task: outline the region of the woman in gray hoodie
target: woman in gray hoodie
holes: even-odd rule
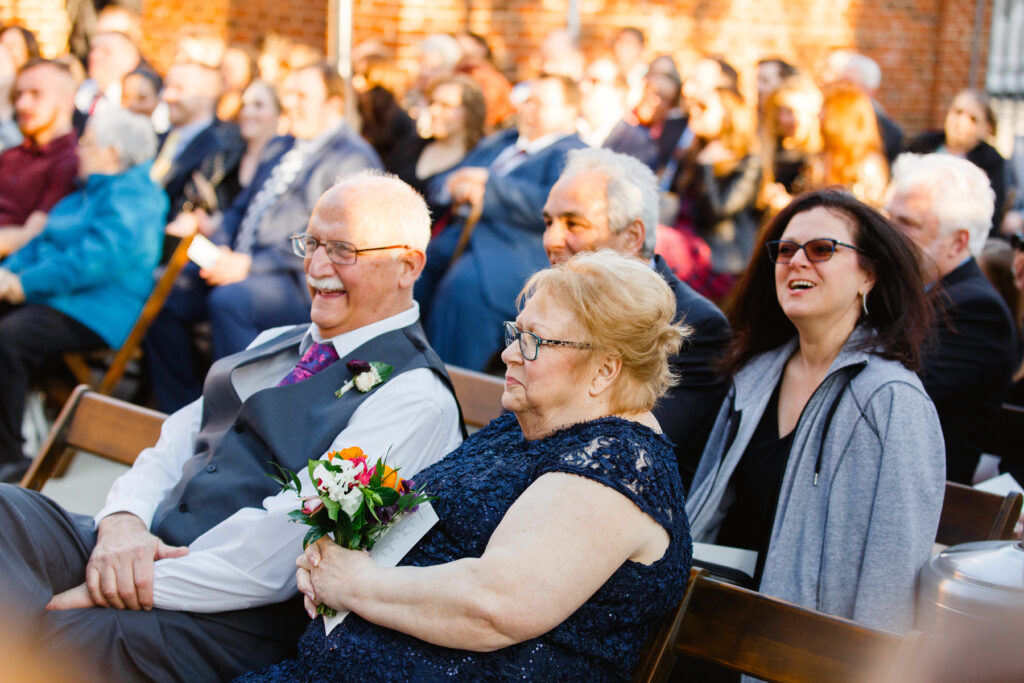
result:
[[[929,307],[914,247],[880,214],[841,190],[823,190],[798,197],[769,224],[738,288],[731,317],[735,338],[724,364],[733,381],[700,462],[686,507],[694,540],[747,548],[760,552],[754,584],[764,593],[875,626],[903,632],[913,626],[916,574],[930,556],[944,494],[944,445],[936,411],[914,372],[919,363],[919,349],[929,327]]]

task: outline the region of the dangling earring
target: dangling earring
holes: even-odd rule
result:
[[[862,307],[863,315],[865,318],[869,316],[869,313],[867,303],[867,293],[861,293],[862,303]]]

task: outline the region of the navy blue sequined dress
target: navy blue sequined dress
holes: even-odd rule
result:
[[[672,446],[664,437],[635,422],[609,417],[571,426],[541,440],[525,441],[515,417],[506,413],[475,434],[452,453],[416,477],[417,486],[440,497],[433,503],[440,521],[402,561],[402,565],[429,566],[480,555],[506,511],[532,482],[547,472],[566,472],[593,479],[623,494],[668,531],[671,543],[662,558],[650,565],[626,561],[590,599],[560,625],[537,638],[492,652],[482,653],[440,647],[370,623],[352,613],[327,637],[320,618],[312,622],[298,643],[298,658],[243,677],[239,681],[432,681],[451,679],[474,681],[541,680],[588,681],[629,679],[652,626],[682,597],[691,562],[691,541],[684,511],[683,491]]]

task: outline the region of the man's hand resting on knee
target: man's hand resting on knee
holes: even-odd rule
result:
[[[179,557],[188,554],[188,547],[169,546],[149,532],[142,520],[129,512],[114,513],[102,519],[98,527],[97,542],[87,565],[85,583],[53,597],[46,609],[69,609],[95,606],[114,607],[119,609],[148,610],[153,607],[153,587],[154,565],[156,560]]]

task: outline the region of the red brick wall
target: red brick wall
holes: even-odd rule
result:
[[[650,56],[668,51],[684,66],[701,52],[722,53],[741,71],[743,89],[752,96],[755,63],[760,56],[779,55],[818,73],[829,50],[852,47],[873,57],[883,68],[883,84],[878,96],[889,111],[911,134],[939,123],[953,93],[969,84],[975,0],[580,0],[583,48],[591,55],[605,47],[618,26],[635,25],[647,33]],[[413,71],[417,44],[426,34],[468,29],[489,36],[500,58],[523,69],[545,33],[564,25],[569,0],[354,0],[353,32],[356,42],[373,36],[393,48],[400,67]],[[327,0],[144,0],[145,51],[160,66],[170,59],[174,35],[190,25],[205,25],[232,41],[253,43],[268,30],[322,48],[326,39]],[[34,29],[44,31],[49,54],[59,51],[64,29],[59,10],[64,0],[0,0],[0,21],[19,20]],[[979,83],[983,83],[992,3],[987,2],[981,40]]]
[[[0,20],[4,25],[14,23],[27,27],[35,33],[40,43],[42,55],[46,57],[56,57],[64,51],[69,25],[64,11],[65,5],[64,0],[0,0]]]

